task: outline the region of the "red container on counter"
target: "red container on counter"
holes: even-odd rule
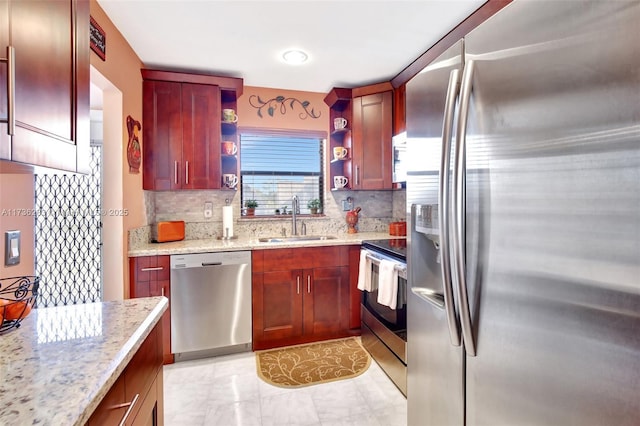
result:
[[[400,221],[398,222],[391,222],[389,225],[389,234],[393,236],[406,236],[406,221]]]

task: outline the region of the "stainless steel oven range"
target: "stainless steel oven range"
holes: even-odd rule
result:
[[[407,381],[407,339],[406,324],[407,320],[406,293],[407,284],[406,247],[406,239],[389,239],[364,241],[362,245],[361,260],[364,255],[367,262],[369,285],[367,290],[362,291],[361,302],[361,322],[362,342],[365,348],[406,397]],[[381,276],[381,261],[387,262],[383,274],[388,274],[390,261],[395,272],[390,279],[398,281],[393,286],[394,291],[397,284],[397,295],[389,304],[388,289],[382,290],[380,286],[383,280],[390,280],[389,275]],[[380,292],[387,293],[380,297]]]

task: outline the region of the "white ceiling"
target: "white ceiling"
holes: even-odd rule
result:
[[[145,66],[195,71],[244,78],[244,85],[327,93],[333,87],[354,87],[390,80],[482,4],[485,0],[439,0],[387,1],[344,0],[340,1],[319,0],[259,1],[231,0],[97,0],[100,5],[129,43]],[[285,65],[280,59],[281,52],[294,47],[304,49],[310,56],[310,61],[300,66]],[[107,56],[109,38],[107,33]]]

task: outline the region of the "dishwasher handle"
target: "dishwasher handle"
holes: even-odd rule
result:
[[[203,262],[201,263],[202,267],[215,266],[221,266],[222,264],[222,262]]]

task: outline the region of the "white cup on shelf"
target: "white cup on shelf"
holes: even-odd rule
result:
[[[348,183],[348,178],[344,176],[334,176],[334,187],[337,189],[345,188]]]

